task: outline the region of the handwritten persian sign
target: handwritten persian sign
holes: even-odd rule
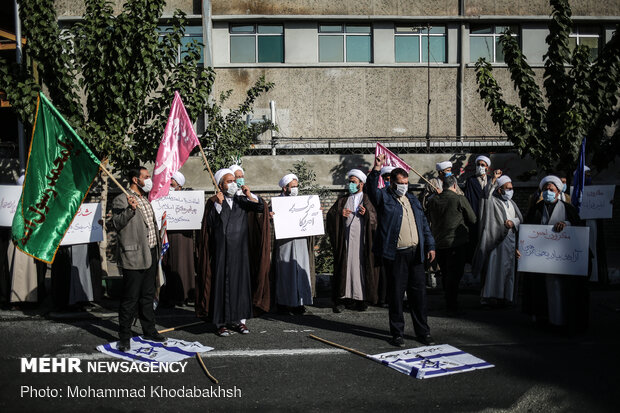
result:
[[[11,227],[14,215],[18,204],[22,189],[22,187],[17,185],[0,185],[0,226],[5,227]]]
[[[400,372],[419,379],[424,379],[494,367],[494,365],[452,346],[445,344],[440,345],[428,346],[396,351],[367,356],[373,360],[379,362]]]
[[[205,202],[204,195],[204,191],[170,191],[168,195],[157,199],[151,202],[157,221],[159,228],[161,228],[161,217],[165,211],[167,214],[167,230],[185,230],[200,229],[204,211],[204,206]]]
[[[99,222],[101,219],[101,203],[83,203],[80,207],[71,224],[60,244],[62,246],[95,242],[99,242],[103,240],[103,233],[101,224]]]
[[[614,198],[615,185],[590,185],[592,186],[584,186],[582,202],[580,209],[580,215],[581,219],[611,219],[612,217],[613,206],[612,202]],[[571,187],[571,194],[573,189],[575,187]]]
[[[282,239],[304,237],[324,234],[323,216],[318,195],[311,195],[307,196],[301,196],[275,197],[271,199],[272,205],[275,235],[275,239]]]
[[[518,261],[518,271],[528,272],[587,276],[588,265],[589,227],[576,227],[568,226],[561,232],[552,231],[553,226],[539,225],[519,225],[519,250],[522,256]]]

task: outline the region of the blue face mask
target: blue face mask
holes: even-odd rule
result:
[[[565,182],[563,185],[562,192],[566,192],[567,188],[567,184]]]
[[[444,176],[446,176],[444,177],[452,176],[452,172],[446,172]]]
[[[553,193],[555,192],[549,190],[545,190],[543,193],[543,200],[548,203],[552,203],[555,202],[556,193]]]
[[[245,185],[245,181],[244,178],[237,178],[236,181],[238,187],[244,186]]]
[[[350,194],[353,194],[357,193],[359,189],[357,184],[353,183],[354,182],[349,182],[349,186],[348,187]]]

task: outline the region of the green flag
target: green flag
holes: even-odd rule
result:
[[[34,127],[21,197],[12,224],[12,237],[18,248],[27,254],[47,263],[52,262],[60,243],[85,197],[98,171],[100,162],[94,155],[46,97],[40,92],[38,101]]]

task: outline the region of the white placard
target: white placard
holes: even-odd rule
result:
[[[282,239],[304,237],[324,234],[323,216],[321,209],[320,200],[318,195],[310,195],[306,196],[297,196],[275,197],[271,199],[273,215],[275,235],[275,239]]]
[[[101,203],[83,203],[80,207],[67,232],[62,240],[60,245],[62,246],[95,242],[99,242],[103,240],[103,232],[102,227],[99,222],[101,219]]]
[[[582,201],[579,214],[581,219],[611,219],[613,214],[613,206],[612,202],[614,198],[615,185],[592,185],[584,187]],[[571,187],[571,194],[573,193],[574,187]]]
[[[553,226],[541,225],[524,225],[519,226],[519,249],[521,256],[518,262],[518,271],[527,272],[587,276],[588,266],[589,227],[576,227],[568,226],[561,232],[552,231]]]
[[[22,187],[17,185],[0,185],[0,226],[5,227],[11,227],[14,215],[20,198]]]
[[[167,212],[168,230],[185,230],[200,229],[203,217],[205,201],[204,196],[204,191],[197,191],[170,191],[168,196],[160,198],[151,202],[157,221],[159,228],[161,228],[161,219],[164,212]]]

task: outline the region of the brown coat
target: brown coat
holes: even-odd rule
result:
[[[341,215],[347,201],[348,194],[339,198],[330,209],[327,214],[327,229],[332,247],[334,256],[334,271],[332,285],[332,293],[333,297],[342,297],[345,292],[347,265],[347,255],[345,239],[345,218]],[[373,242],[378,221],[376,211],[368,196],[364,193],[362,203],[367,212],[363,215],[364,227],[364,256],[365,260],[364,267],[364,279],[366,301],[376,305],[378,299],[378,285],[380,269],[380,261],[376,260],[372,250]]]

